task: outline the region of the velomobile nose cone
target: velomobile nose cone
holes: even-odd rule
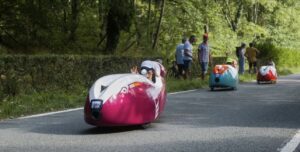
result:
[[[93,118],[98,120],[100,117],[100,112],[102,108],[103,102],[102,100],[97,99],[93,99],[90,104],[91,110],[91,111]]]

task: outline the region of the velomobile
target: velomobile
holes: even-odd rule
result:
[[[222,65],[215,65],[210,75],[209,82],[209,86],[212,91],[216,88],[224,88],[237,89],[238,81],[239,81],[238,77],[238,74],[237,69],[230,65],[224,64]]]
[[[97,126],[117,126],[140,125],[148,124],[152,122],[157,119],[162,112],[166,101],[166,87],[164,75],[157,77],[155,83],[149,80],[145,77],[141,75],[137,74],[115,74],[102,77],[96,81],[90,89],[88,94],[84,108],[84,118],[86,123]]]
[[[265,65],[267,66],[261,66],[257,74],[257,83],[259,84],[263,82],[270,83],[276,83],[277,79],[277,75],[276,68],[274,66],[270,65]]]

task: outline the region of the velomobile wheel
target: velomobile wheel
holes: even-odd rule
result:
[[[210,90],[213,91],[214,91],[214,87],[210,87]]]
[[[140,126],[144,129],[150,128],[151,127],[151,123],[150,122],[148,123],[143,124]]]

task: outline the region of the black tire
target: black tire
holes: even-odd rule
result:
[[[210,87],[210,90],[213,91],[214,91],[214,87]]]
[[[261,81],[257,80],[257,84],[260,84],[260,82]]]
[[[143,124],[140,126],[144,129],[150,128],[151,127],[151,123],[150,122],[148,123]]]

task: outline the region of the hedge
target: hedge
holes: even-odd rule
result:
[[[87,88],[96,80],[100,77],[105,75],[119,73],[128,73],[130,69],[133,65],[138,65],[147,58],[141,57],[129,57],[99,56],[93,56],[47,55],[39,55],[41,56],[34,55],[30,56],[26,55],[17,55],[13,56],[0,56],[0,99],[5,96],[14,96],[23,93],[28,94],[34,92],[57,90],[70,91],[79,87],[82,88]],[[193,76],[200,76],[200,67],[198,62],[194,62],[192,72]],[[226,61],[222,56],[214,59],[215,64]],[[166,68],[169,69],[172,67],[167,65]],[[150,57],[149,59],[154,59],[154,57]]]
[[[28,56],[22,55],[20,56],[4,56],[0,57],[0,68],[1,82],[0,90],[2,94],[15,95],[21,93],[26,93],[32,91],[41,91],[54,89],[71,90],[77,86],[88,86],[98,78],[106,74],[121,73],[129,72],[130,66],[138,64],[144,59],[142,58],[116,57],[94,56],[57,56],[53,55],[49,56]]]
[[[265,63],[267,60],[272,59],[279,68],[288,67],[299,67],[300,65],[300,51],[298,50],[286,48],[275,47],[274,45],[266,43],[258,45],[258,50],[259,48],[260,52],[259,58],[261,62],[261,64]]]

